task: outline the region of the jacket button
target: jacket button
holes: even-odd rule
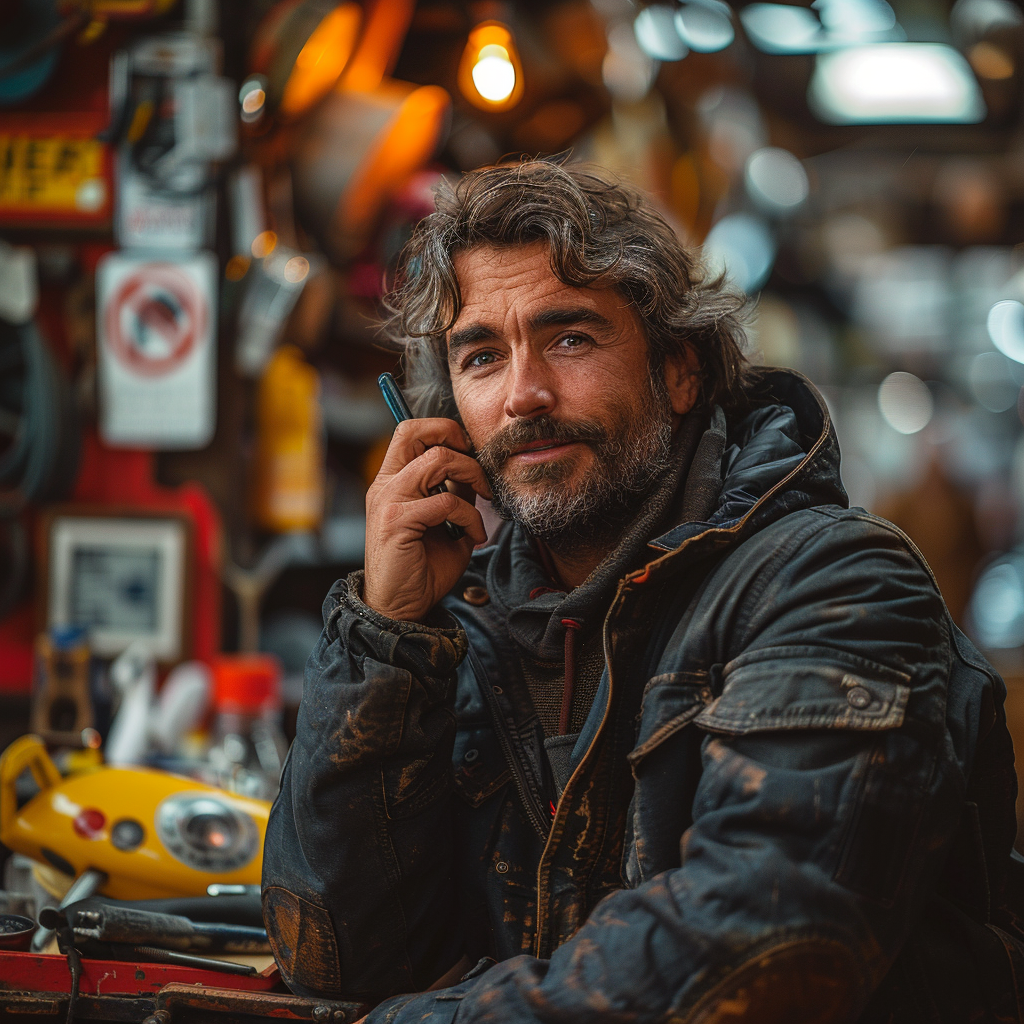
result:
[[[847,700],[851,707],[860,710],[867,708],[873,700],[871,694],[865,687],[857,686],[851,689],[847,695]]]
[[[487,591],[484,587],[474,585],[466,588],[463,593],[463,598],[472,605],[477,606],[481,606],[489,603],[489,595]]]
[[[495,870],[500,874],[504,874],[508,872],[509,866],[507,862],[503,861],[498,861],[495,865]]]

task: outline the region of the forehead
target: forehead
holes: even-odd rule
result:
[[[561,281],[552,270],[550,252],[547,243],[537,242],[524,245],[504,247],[481,246],[455,254],[453,264],[459,284],[461,307],[455,324],[461,326],[470,320],[504,318],[511,315],[524,314],[531,309],[567,302],[575,306],[592,308],[614,321],[633,326],[641,326],[634,308],[614,286],[577,287]]]

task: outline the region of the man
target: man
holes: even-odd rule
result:
[[[391,304],[390,335],[405,340],[423,418],[401,423],[367,499],[366,570],[336,584],[324,605],[325,631],[309,662],[298,729],[265,842],[263,908],[282,976],[299,993],[379,1004],[367,1021],[753,1021],[762,1022],[1019,1020],[1014,972],[1024,963],[1009,902],[1016,785],[1001,682],[949,619],[926,564],[899,530],[849,505],[839,479],[838,446],[823,400],[798,374],[750,369],[740,355],[739,303],[711,279],[639,192],[575,167],[535,162],[476,171],[438,194],[438,209],[414,233]],[[511,522],[486,544],[477,495]],[[440,527],[447,519],[466,530],[457,542]]]

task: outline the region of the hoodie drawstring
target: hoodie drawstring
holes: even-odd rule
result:
[[[560,621],[565,628],[564,651],[564,679],[562,701],[559,722],[559,734],[564,735],[568,732],[569,726],[575,680],[575,646],[576,636],[582,625],[578,621],[567,618]]]

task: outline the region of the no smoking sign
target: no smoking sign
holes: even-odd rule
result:
[[[216,259],[209,252],[155,259],[121,251],[104,256],[97,269],[99,360],[101,395],[101,433],[106,442],[115,446],[166,448],[195,448],[205,446],[212,438],[215,422],[214,300],[217,275]]]
[[[208,313],[209,297],[201,293],[190,275],[174,265],[166,263],[152,263],[143,265],[125,277],[108,303],[106,331],[112,354],[130,370],[141,375],[152,377],[168,374],[183,365],[193,350],[198,336],[204,332]]]

